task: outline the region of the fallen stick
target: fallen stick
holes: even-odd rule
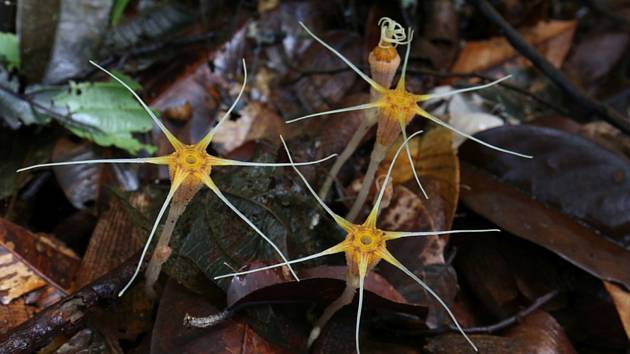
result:
[[[136,266],[140,254],[138,254],[107,274],[82,288],[53,305],[40,312],[32,318],[21,324],[0,337],[0,350],[2,354],[32,353],[45,346],[59,335],[71,336],[83,327],[89,314],[97,308],[119,300],[118,293],[130,279]],[[145,261],[143,268],[147,265]]]
[[[484,16],[484,17],[499,28],[501,32],[512,46],[522,55],[526,58],[547,77],[565,94],[573,101],[584,110],[586,115],[596,115],[621,130],[626,134],[630,134],[630,120],[618,112],[602,103],[586,95],[580,90],[558,70],[549,62],[530,44],[501,16],[487,0],[470,0]]]

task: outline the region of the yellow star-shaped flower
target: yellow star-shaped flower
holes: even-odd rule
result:
[[[381,85],[364,73],[339,52],[314,34],[301,21],[300,24],[309,35],[343,61],[365,81],[369,84],[375,93],[374,98],[369,102],[355,106],[314,113],[287,121],[287,123],[291,123],[314,117],[338,113],[374,109],[378,110],[378,124],[376,136],[376,142],[368,169],[367,180],[371,182],[373,175],[369,172],[373,172],[380,161],[374,156],[386,152],[402,131],[403,139],[407,139],[406,128],[407,124],[417,115],[424,117],[441,126],[485,146],[498,151],[525,158],[533,158],[531,156],[498,147],[483,141],[470,135],[439,119],[420,107],[419,103],[432,99],[441,98],[460,93],[487,88],[509,78],[508,76],[487,84],[436,94],[415,94],[408,91],[405,85],[405,79],[411,44],[413,37],[413,31],[409,29],[406,41],[401,27],[393,20],[386,18],[380,20],[382,34],[379,46],[390,51],[396,50],[390,45],[407,44],[401,75],[395,87],[390,89]],[[349,214],[350,219],[354,219],[365,202],[369,188],[368,183],[361,189]],[[407,155],[415,180],[424,196],[428,200],[428,196],[421,183],[413,164],[411,153],[407,147]]]
[[[210,176],[213,168],[223,166],[254,166],[271,167],[294,166],[290,163],[263,163],[239,161],[221,158],[208,154],[206,150],[220,126],[228,119],[244,91],[247,79],[247,73],[245,61],[243,61],[244,80],[240,91],[235,101],[215,126],[196,144],[188,145],[181,142],[169,131],[135,92],[128,85],[105,69],[91,61],[91,63],[129,90],[142,106],[169,141],[174,150],[170,155],[156,157],[121,159],[105,159],[77,161],[58,162],[34,165],[20,169],[16,172],[28,171],[35,168],[83,164],[114,163],[145,163],[168,166],[171,182],[171,186],[166,198],[155,220],[133,276],[119,294],[120,297],[131,285],[140,272],[142,261],[147,253],[160,221],[172,200],[174,205],[185,206],[204,185],[210,189],[235,213],[268,243],[278,254],[284,262],[289,262],[284,255],[271,239],[267,236],[229,201],[216,185]],[[323,159],[300,164],[307,165],[319,163],[336,156],[332,155]],[[289,269],[295,278],[299,279],[289,264]]]
[[[403,148],[411,139],[422,132],[420,131],[409,136],[398,149],[390,165],[376,201],[370,213],[363,224],[355,224],[336,214],[321,200],[306,179],[294,165],[294,169],[304,182],[311,193],[325,210],[346,233],[345,239],[336,245],[316,254],[287,262],[287,264],[294,264],[337,253],[345,253],[347,268],[347,282],[346,289],[342,295],[326,309],[311,332],[309,339],[309,345],[317,338],[322,328],[335,312],[352,301],[355,291],[359,288],[359,296],[355,336],[357,353],[359,353],[359,330],[363,300],[364,281],[367,273],[383,260],[395,266],[415,281],[437,301],[446,310],[450,317],[462,334],[476,351],[476,347],[463,330],[453,314],[443,300],[425,283],[395,258],[387,249],[387,242],[398,239],[408,237],[480,232],[501,231],[496,229],[436,231],[430,232],[407,232],[387,231],[377,228],[376,223],[381,202],[387,185],[390,179],[394,164]],[[286,264],[278,264],[255,269],[218,276],[216,279],[242,275],[283,266]],[[293,163],[290,152],[282,139],[291,163]]]

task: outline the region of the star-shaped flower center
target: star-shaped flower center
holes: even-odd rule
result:
[[[363,300],[363,287],[366,276],[382,259],[398,268],[414,280],[437,301],[447,312],[460,331],[472,346],[477,349],[464,332],[453,314],[448,307],[433,290],[395,258],[386,248],[386,242],[393,240],[408,237],[450,234],[469,232],[481,232],[500,231],[497,229],[437,231],[433,232],[402,232],[381,230],[375,226],[386,187],[390,180],[394,164],[403,148],[413,138],[422,132],[420,131],[409,136],[398,149],[392,160],[375,203],[364,223],[360,224],[355,224],[336,214],[322,201],[306,179],[296,167],[294,169],[303,181],[308,189],[322,207],[346,233],[345,239],[336,245],[316,254],[290,261],[289,264],[299,263],[328,255],[345,252],[347,267],[347,287],[359,288],[359,305],[355,332],[356,348],[359,353],[359,331],[360,317]],[[311,333],[310,341],[314,340],[325,323],[332,315],[330,310],[332,306],[335,312],[339,307],[339,302],[335,301],[329,307]],[[260,271],[284,266],[284,263],[215,277],[217,279],[248,274]],[[294,163],[291,154],[283,140],[290,162]],[[347,296],[348,292],[344,291],[340,298]],[[350,295],[354,295],[354,291]]]

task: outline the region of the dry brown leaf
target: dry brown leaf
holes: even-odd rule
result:
[[[279,139],[279,135],[284,135],[285,129],[285,124],[276,113],[260,102],[252,102],[240,110],[241,117],[234,121],[228,121],[224,122],[217,132],[213,140],[213,147],[221,146],[219,151],[224,154],[228,153],[247,142],[259,139],[268,138],[274,140]]]
[[[421,135],[419,139],[413,139],[409,144],[417,173],[429,197],[428,201],[422,198],[422,202],[433,220],[433,226],[438,230],[446,230],[450,228],[459,197],[459,162],[456,151],[452,149],[453,134],[447,129],[440,127],[436,127]],[[415,184],[410,166],[406,157],[401,155],[393,169],[392,178],[394,184],[403,184],[415,192],[418,188]],[[376,175],[384,175],[389,167],[392,157],[402,142],[400,138],[392,147]]]
[[[56,178],[66,197],[75,208],[80,209],[85,209],[89,202],[94,202],[98,197],[98,193],[100,182],[100,177],[104,167],[98,164],[78,164],[78,165],[54,167],[53,170]],[[55,161],[87,160],[99,158],[94,152],[92,148],[92,144],[86,141],[79,143],[74,142],[67,138],[63,138],[56,141],[52,154],[52,160]]]
[[[72,280],[78,267],[79,262],[79,258],[73,251],[66,247],[59,241],[48,235],[40,235],[34,234],[23,228],[4,219],[0,218],[0,246],[12,254],[47,283],[59,289],[69,289]]]
[[[95,228],[78,272],[76,282],[76,288],[83,287],[116,268],[138,251],[142,246],[140,235],[143,231],[135,227],[130,215],[118,198],[111,198],[107,210],[101,216]],[[147,296],[142,287],[134,287],[120,302],[106,311],[98,312],[92,317],[94,321],[104,333],[112,338],[121,338],[133,340],[140,334],[144,332],[149,325],[153,303]],[[135,193],[131,196],[130,204],[135,208],[142,210],[147,208],[149,204],[148,196],[143,193]]]
[[[614,303],[627,336],[630,340],[630,293],[619,286],[611,282],[603,281],[605,287],[612,299]]]
[[[37,308],[27,305],[24,297],[20,297],[12,301],[11,304],[0,306],[0,335],[7,333],[11,329],[15,327],[30,318],[37,312]]]
[[[312,132],[318,136],[321,142],[320,149],[321,156],[325,156],[334,153],[341,153],[349,142],[354,134],[361,124],[364,119],[366,119],[364,111],[352,111],[340,113],[327,118],[310,120],[303,126],[299,126],[295,124],[288,125],[288,129],[299,130],[307,133]],[[362,104],[369,100],[369,94],[365,93],[358,93],[346,97],[339,103],[339,107],[347,107]]]
[[[577,22],[573,20],[569,21],[563,21],[556,20],[552,21],[541,21],[536,26],[520,30],[523,36],[527,42],[535,46],[554,66],[559,67],[561,66],[568,51],[570,49]],[[518,54],[504,37],[494,37],[487,40],[468,42],[461,51],[457,60],[451,69],[452,72],[470,72],[486,70],[512,59]],[[523,64],[530,65],[526,60]]]
[[[511,328],[506,334],[509,337],[521,341],[528,350],[528,353],[537,354],[551,353],[564,354],[572,354],[576,353],[571,343],[565,334],[563,329],[557,321],[548,313],[541,310],[537,310],[520,321],[520,324]]]
[[[298,80],[294,85],[289,87],[302,105],[302,114],[325,111],[342,107],[340,101],[346,97],[357,81],[356,74],[350,71],[333,74],[321,74],[305,76]],[[307,71],[312,70],[331,70],[340,68],[339,60],[325,48],[313,41],[294,64],[296,68]],[[331,46],[335,48],[353,63],[361,63],[361,56],[362,42],[356,35],[346,32],[338,31],[322,32],[320,37]],[[281,111],[286,114],[286,110]]]
[[[270,11],[274,9],[278,6],[278,0],[259,0],[257,6],[259,14],[260,13],[262,13]]]
[[[78,266],[79,260],[74,253],[49,236],[41,235],[36,235],[0,217],[0,304],[0,333],[4,333],[28,319],[38,312],[60,299],[65,295],[64,291],[69,289],[71,280]]]
[[[46,281],[39,276],[16,256],[3,247],[0,247],[0,301],[3,305],[7,305],[13,300],[23,295],[46,285]]]
[[[107,210],[101,215],[92,235],[76,278],[76,289],[88,284],[119,266],[141,248],[142,244],[139,234],[126,210],[116,198],[111,198]],[[148,207],[149,201],[145,194],[138,193],[131,196],[131,204],[141,210]]]

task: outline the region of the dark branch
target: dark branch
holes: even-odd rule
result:
[[[546,76],[559,87],[559,89],[584,110],[587,116],[594,115],[598,116],[627,134],[630,134],[630,121],[618,112],[607,106],[586,95],[574,85],[558,70],[550,63],[511,26],[486,0],[471,0],[485,17],[500,29],[501,33],[505,36],[508,41],[517,51],[531,62]]]
[[[138,254],[116,269],[41,312],[4,335],[0,337],[0,352],[9,354],[24,353],[33,353],[46,345],[56,337],[60,335],[70,336],[82,328],[88,316],[95,308],[118,300],[118,294],[131,277],[135,269],[139,256]]]
[[[496,332],[504,329],[520,321],[525,317],[528,316],[558,295],[558,291],[554,290],[538,298],[528,307],[517,313],[517,314],[492,325],[477,327],[471,327],[464,329],[467,334],[483,333],[487,334]],[[458,332],[458,329],[454,326],[450,326],[449,330],[453,332]]]
[[[536,299],[531,305],[512,316],[502,320],[492,325],[464,328],[464,332],[468,334],[480,334],[478,333],[489,334],[503,330],[512,325],[517,323],[543,306],[559,294],[558,290],[554,290]],[[438,335],[452,332],[455,333],[459,333],[458,327],[451,325],[450,326],[437,328],[428,330],[424,329],[414,330],[415,329],[403,330],[399,329],[383,328],[391,334],[402,337],[410,337],[433,335]]]

